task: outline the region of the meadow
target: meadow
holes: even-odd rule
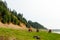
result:
[[[29,32],[26,30],[16,29],[4,28],[0,28],[0,39],[2,35],[3,36],[7,39],[4,40],[8,40],[8,38],[11,38],[9,40],[36,40],[38,39],[32,37],[36,35],[40,37],[40,40],[60,40],[60,34],[53,33],[49,33],[45,31],[35,32],[36,31],[30,32]]]

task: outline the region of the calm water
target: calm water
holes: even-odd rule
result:
[[[57,33],[60,34],[60,29],[53,29],[52,31],[53,33]]]

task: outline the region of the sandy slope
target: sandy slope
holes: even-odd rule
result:
[[[21,23],[21,26],[15,25],[11,23],[9,24],[4,24],[0,22],[0,28],[3,27],[3,28],[7,28],[18,29],[27,29],[25,24]]]

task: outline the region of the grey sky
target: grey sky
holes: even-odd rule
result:
[[[18,12],[23,13],[24,17],[28,20],[36,21],[48,28],[51,29],[51,28],[54,29],[60,29],[60,0],[4,0],[8,3],[8,7],[12,9],[15,9],[18,13],[20,13]]]

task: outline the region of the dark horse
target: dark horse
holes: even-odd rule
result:
[[[48,33],[51,33],[52,31],[53,30],[49,29]]]

